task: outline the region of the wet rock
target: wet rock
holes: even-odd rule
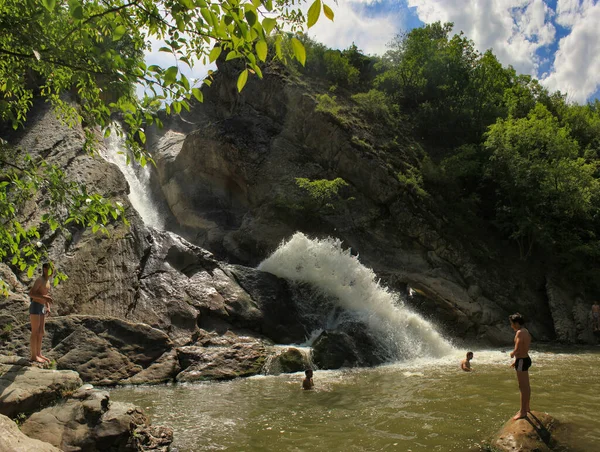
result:
[[[294,347],[290,347],[283,350],[279,349],[274,351],[274,354],[268,357],[264,369],[264,373],[271,375],[278,375],[282,373],[291,373],[303,371],[310,366],[309,360],[304,355],[301,351]]]
[[[177,353],[181,367],[183,371],[177,375],[176,380],[182,382],[204,380],[224,380],[255,375],[261,372],[267,353],[264,342],[258,339],[246,337],[233,339],[231,334],[229,340],[236,342],[222,343],[221,345],[203,346],[194,345],[177,348]]]
[[[290,373],[304,371],[307,367],[308,363],[307,363],[305,358],[301,351],[293,347],[286,350],[278,356],[279,364],[283,373]]]
[[[30,438],[20,431],[18,425],[6,416],[0,414],[0,452],[60,452],[60,450],[51,444],[36,439]]]
[[[385,358],[378,355],[377,351],[379,347],[376,341],[369,334],[365,325],[355,322],[348,322],[336,330],[329,330],[322,332],[313,344],[313,359],[315,364],[322,369],[337,369],[343,367],[356,367],[376,365],[385,362]]]
[[[140,426],[135,429],[133,434],[134,446],[140,451],[148,451],[167,452],[170,450],[170,446],[173,441],[173,431],[171,428],[162,426]]]
[[[52,403],[81,386],[82,382],[76,372],[66,370],[58,371],[43,369],[32,366],[24,366],[23,359],[15,360],[16,364],[0,364],[0,414],[13,417],[21,413],[30,413]],[[5,362],[11,360],[2,358]]]
[[[234,279],[252,298],[257,304],[262,314],[259,324],[254,329],[278,343],[296,343],[304,341],[307,333],[301,316],[294,301],[294,295],[288,282],[269,273],[246,267],[230,265],[225,268]]]
[[[533,451],[542,452],[556,450],[567,450],[561,440],[560,435],[562,432],[561,424],[557,420],[547,413],[533,411],[528,414],[527,419],[509,420],[491,441],[491,446],[494,451],[503,452],[528,452]]]

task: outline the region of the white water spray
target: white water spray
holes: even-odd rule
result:
[[[164,229],[164,219],[159,210],[148,187],[150,186],[150,163],[143,167],[132,160],[129,165],[127,162],[127,155],[128,151],[125,144],[125,138],[120,131],[120,126],[114,126],[109,137],[105,140],[106,146],[106,152],[100,152],[101,156],[109,162],[117,165],[130,186],[129,200],[134,208],[142,218],[146,225],[159,229]]]
[[[339,239],[312,240],[301,233],[295,233],[289,241],[283,242],[273,254],[259,265],[259,269],[293,281],[310,283],[326,294],[334,298],[334,303],[352,317],[365,323],[373,334],[384,344],[387,351],[395,359],[405,359],[426,356],[439,357],[452,353],[453,347],[435,329],[430,323],[406,307],[395,293],[380,285],[374,272],[360,263],[357,257],[351,255],[350,249],[344,250]],[[329,328],[336,326],[328,324]]]

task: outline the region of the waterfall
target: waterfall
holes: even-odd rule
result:
[[[383,346],[386,355],[395,360],[427,356],[440,357],[452,352],[453,348],[436,330],[433,325],[404,305],[398,295],[380,284],[374,272],[360,263],[357,257],[352,255],[349,249],[344,249],[341,240],[330,238],[319,240],[310,239],[301,233],[296,233],[287,242],[283,242],[274,253],[259,265],[259,269],[296,282],[309,283],[333,299],[336,309],[342,315],[331,313],[328,318],[326,328],[334,328],[343,320],[354,319],[364,323]]]
[[[130,162],[128,165],[127,160],[128,151],[125,144],[125,138],[121,131],[121,127],[117,124],[112,127],[110,136],[105,140],[106,150],[99,153],[105,160],[118,166],[121,172],[129,184],[130,191],[128,196],[132,205],[141,217],[146,225],[159,229],[164,229],[165,223],[164,218],[160,211],[150,189],[150,163],[143,167],[130,158]]]

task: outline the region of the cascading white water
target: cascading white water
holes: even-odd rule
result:
[[[164,229],[164,219],[149,189],[150,183],[150,167],[148,163],[145,167],[135,163],[132,158],[130,164],[127,163],[127,155],[128,151],[125,145],[125,138],[120,132],[120,127],[115,125],[109,137],[105,140],[106,146],[106,151],[99,152],[103,158],[109,162],[117,165],[128,183],[130,188],[129,199],[132,205],[141,217],[146,225],[159,229]]]
[[[360,263],[357,257],[352,255],[349,249],[344,249],[339,239],[328,238],[323,240],[313,240],[301,233],[296,233],[287,242],[283,242],[273,254],[259,265],[259,269],[292,281],[309,283],[334,299],[334,303],[348,315],[366,324],[371,332],[385,347],[388,354],[394,359],[404,359],[425,356],[440,357],[452,352],[453,348],[435,329],[433,325],[417,314],[408,309],[395,293],[380,285],[374,272]],[[340,316],[331,316],[327,328],[334,328],[340,320]]]

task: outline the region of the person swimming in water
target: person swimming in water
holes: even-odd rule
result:
[[[525,321],[521,314],[517,313],[509,316],[510,324],[515,333],[514,344],[515,342],[514,350],[510,353],[510,357],[516,359],[510,366],[515,368],[520,391],[520,409],[512,419],[515,420],[526,418],[527,414],[530,410],[530,401],[531,391],[528,370],[532,363],[528,353],[531,342],[531,335],[526,327],[524,327]]]
[[[303,390],[310,390],[314,388],[313,375],[313,370],[311,369],[306,369],[305,372],[305,378],[302,383],[302,386]]]
[[[466,358],[461,361],[461,369],[466,372],[472,372],[473,370],[470,365],[470,361],[472,360],[474,355],[473,352],[469,351],[466,355]]]

